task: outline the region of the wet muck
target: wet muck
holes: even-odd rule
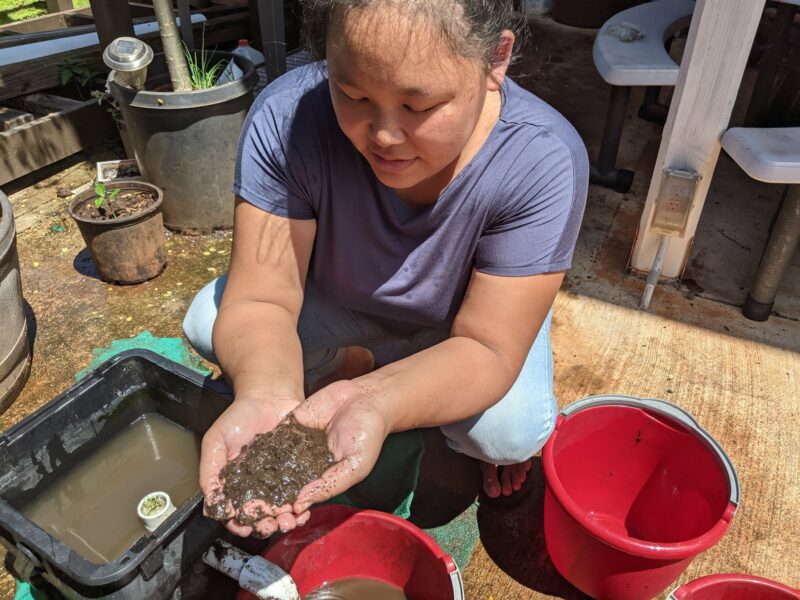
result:
[[[328,449],[324,431],[309,429],[299,424],[293,417],[289,417],[273,431],[258,435],[247,445],[242,448],[241,454],[222,469],[220,475],[223,497],[209,507],[209,513],[214,519],[225,520],[225,502],[229,499],[235,509],[240,509],[246,503],[253,500],[262,500],[268,505],[280,506],[293,503],[302,487],[321,476],[335,460]],[[253,524],[267,515],[259,515],[252,519],[240,514],[236,519],[243,524]]]

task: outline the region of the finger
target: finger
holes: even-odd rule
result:
[[[292,504],[285,504],[279,507],[265,502],[265,500],[257,499],[255,500],[250,500],[242,505],[242,512],[244,512],[247,517],[256,520],[260,520],[267,516],[275,517],[280,514],[288,512],[292,512]]]
[[[301,527],[305,525],[308,521],[309,520],[311,515],[310,511],[305,511],[296,517],[296,519],[297,527]]]
[[[308,397],[305,401],[292,411],[292,414],[300,424],[313,429],[319,429],[324,430],[330,422],[338,407],[337,403],[330,400],[330,391],[324,388]]]
[[[297,526],[297,522],[294,514],[290,513],[285,513],[278,516],[275,520],[281,532],[285,533],[293,529]]]
[[[275,518],[267,517],[256,524],[253,528],[253,535],[258,537],[265,538],[270,536],[278,530],[279,526]]]
[[[245,526],[238,523],[235,519],[230,519],[226,524],[226,528],[232,533],[240,537],[248,537],[251,535],[253,528],[250,526]]]
[[[293,505],[288,503],[281,506],[270,506],[272,516],[277,516],[286,513],[293,513]]]
[[[221,488],[215,488],[205,495],[203,505],[203,514],[208,517],[212,518],[219,521],[224,521],[234,517],[235,511],[231,501],[225,498]]]

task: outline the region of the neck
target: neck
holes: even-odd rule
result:
[[[500,91],[491,91],[486,94],[485,101],[475,127],[464,148],[456,159],[441,171],[432,177],[423,181],[411,188],[400,190],[395,190],[399,197],[407,204],[420,207],[434,204],[443,190],[475,156],[489,136],[500,115],[502,103]]]

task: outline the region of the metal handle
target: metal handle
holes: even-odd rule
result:
[[[729,499],[734,505],[739,505],[740,488],[738,478],[731,460],[716,440],[702,428],[690,414],[681,408],[663,400],[649,398],[645,399],[629,396],[608,394],[591,396],[571,404],[563,409],[560,413],[566,418],[581,410],[594,407],[614,405],[629,406],[635,408],[643,408],[677,422],[699,435],[706,444],[715,454],[727,473],[730,487],[730,495]]]

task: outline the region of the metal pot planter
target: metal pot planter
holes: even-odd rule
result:
[[[253,100],[253,89],[258,79],[254,66],[245,57],[221,52],[209,52],[209,61],[232,60],[245,73],[240,79],[207,89],[172,93],[164,55],[158,53],[149,67],[144,91],[137,91],[127,86],[114,70],[109,77],[109,87],[123,114],[129,137],[144,178],[161,188],[164,193],[163,212],[165,225],[176,231],[186,233],[207,233],[216,229],[230,229],[233,224],[233,196],[231,191],[238,140],[245,118]]]

